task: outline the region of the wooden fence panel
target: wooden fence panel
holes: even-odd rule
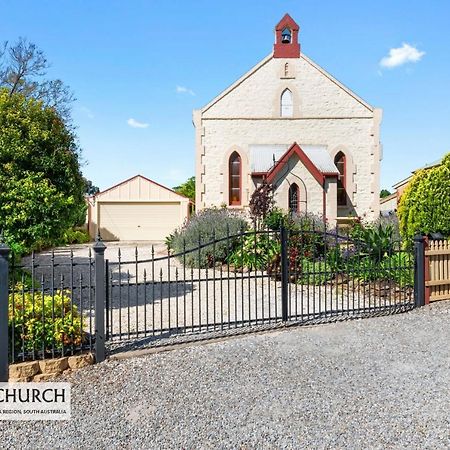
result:
[[[426,263],[429,267],[427,279],[425,284],[427,288],[429,299],[429,301],[450,300],[450,241],[444,240],[433,240],[428,242],[428,248],[425,252],[426,259]]]

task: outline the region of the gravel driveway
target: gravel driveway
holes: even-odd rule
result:
[[[67,423],[4,423],[0,425],[0,441],[3,448],[94,448],[98,449],[171,448],[182,449],[223,448],[257,449],[303,448],[450,448],[450,302],[441,302],[406,314],[250,335],[209,344],[121,360],[110,361],[85,369],[69,380],[73,382],[72,420]]]

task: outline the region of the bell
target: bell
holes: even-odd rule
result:
[[[290,43],[291,41],[291,34],[289,30],[288,29],[284,29],[282,33],[282,43]]]

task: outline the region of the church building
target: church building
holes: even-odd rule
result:
[[[274,185],[276,205],[287,211],[313,213],[322,215],[330,225],[341,224],[356,216],[371,220],[379,216],[379,184],[381,151],[380,136],[381,110],[371,106],[302,53],[299,42],[299,26],[287,13],[276,26],[273,52],[200,110],[194,110],[193,117],[196,135],[196,210],[213,206],[245,209],[256,187],[264,181]]]

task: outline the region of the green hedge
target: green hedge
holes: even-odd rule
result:
[[[412,179],[401,196],[398,208],[398,213],[400,224],[400,232],[403,238],[410,239],[417,233],[429,234],[435,232],[439,232],[446,236],[450,236],[450,153],[443,158],[442,164],[429,169],[423,169],[415,173]]]

